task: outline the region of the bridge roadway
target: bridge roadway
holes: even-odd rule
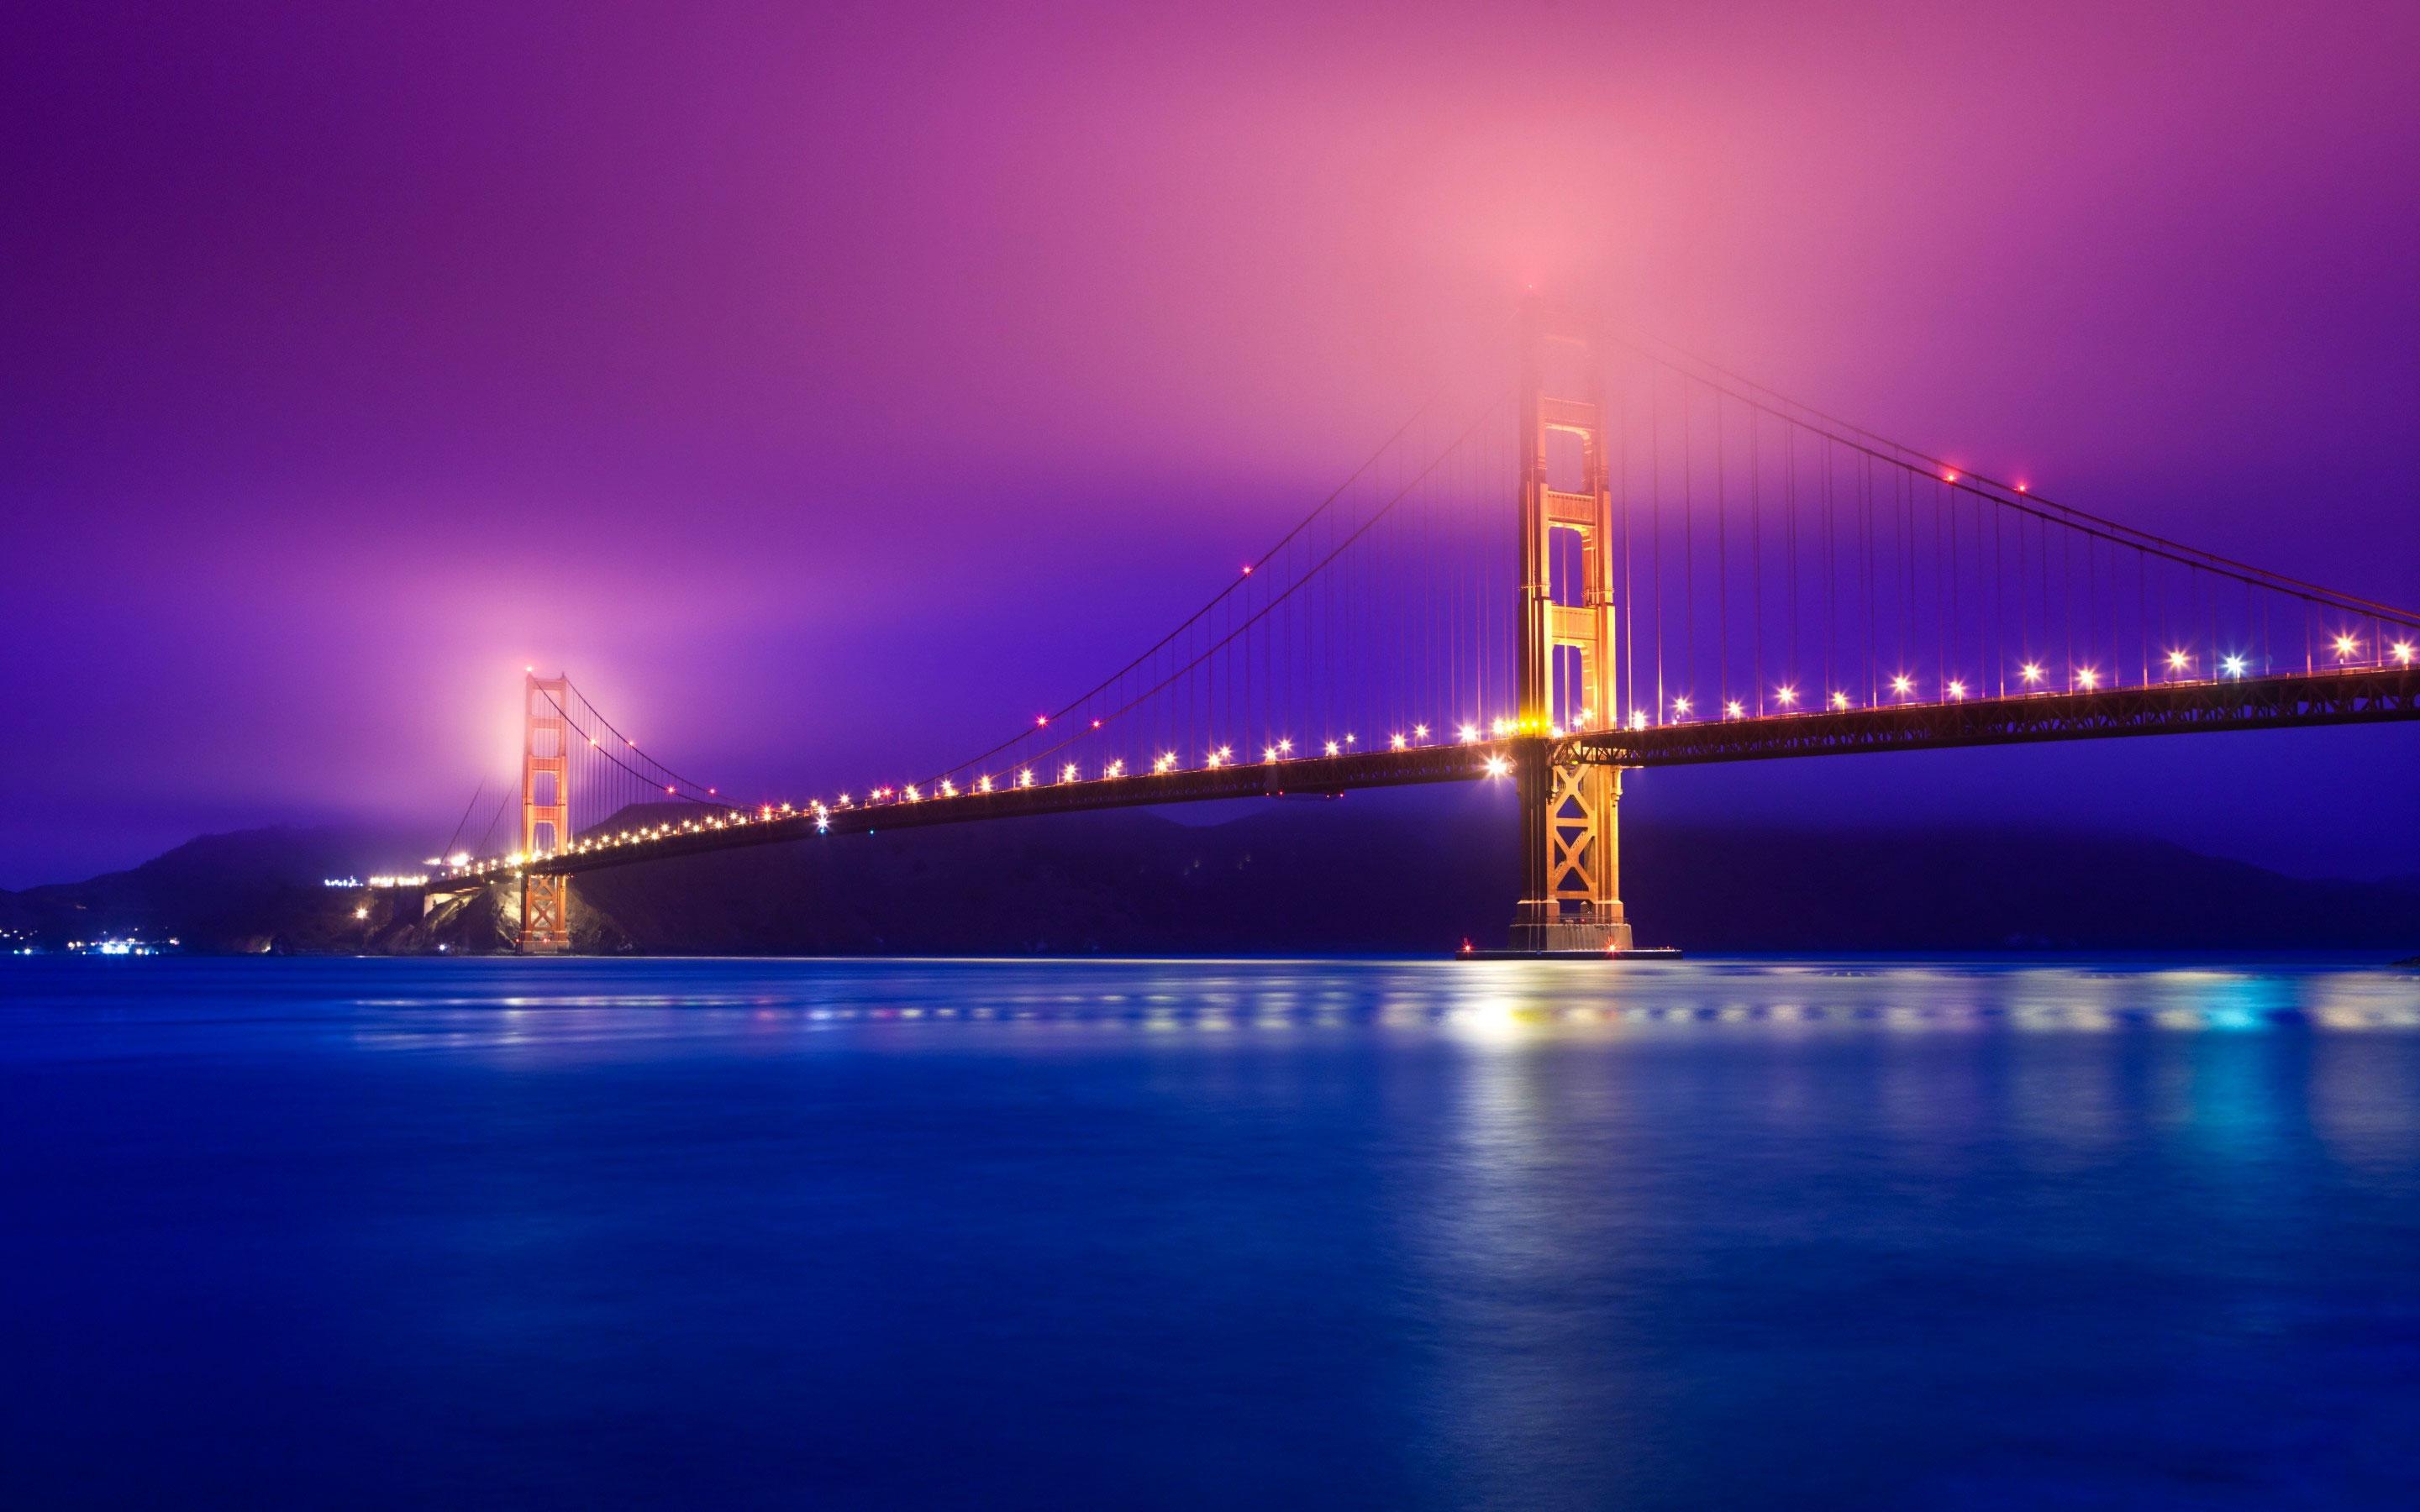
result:
[[[2143,735],[2321,726],[2420,718],[2420,668],[2348,669],[2251,678],[1871,706],[1586,733],[1559,738],[1557,760],[1643,768],[1875,751],[1929,749]],[[842,834],[1168,803],[1306,795],[1481,779],[1508,772],[1519,741],[1507,738],[1106,778],[832,808],[819,817],[829,833]],[[798,841],[819,833],[815,811],[775,812],[695,820],[691,825],[631,838],[594,835],[572,849],[514,866],[501,859],[446,871],[428,884],[434,893],[506,879],[519,872],[573,874],[658,858]]]

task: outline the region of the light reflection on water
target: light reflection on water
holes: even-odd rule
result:
[[[2420,974],[2280,965],[1918,962],[157,962],[11,963],[0,990],[0,1201],[16,1219],[0,1273],[16,1322],[0,1395],[0,1502],[235,1500],[267,1483],[306,1502],[427,1505],[515,1486],[533,1503],[1285,1505],[2404,1505],[2420,1352]]]

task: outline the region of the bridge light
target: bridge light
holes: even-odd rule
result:
[[[357,906],[353,912],[353,918],[357,920],[366,920],[369,911],[366,906]]]
[[[1734,719],[1742,717],[1744,714],[1744,704],[1739,701],[1726,701],[1725,707],[1726,717]]]
[[[669,795],[675,794],[675,790],[674,786],[668,784],[663,791]]]
[[[1492,778],[1501,778],[1509,771],[1509,764],[1502,756],[1491,756],[1486,759],[1484,769],[1487,775]]]
[[[1037,728],[1047,726],[1048,722],[1049,717],[1046,715],[1037,716],[1036,722]]]
[[[2391,650],[2395,658],[2399,664],[2409,666],[2414,660],[2415,649],[2413,643],[2407,640],[2399,640],[2393,643]]]
[[[2027,684],[2039,684],[2044,676],[2044,669],[2040,662],[2028,661],[2021,665],[2021,675]]]
[[[2078,670],[2075,674],[2077,682],[2086,690],[2092,690],[2098,687],[2099,675],[2096,670],[2087,667]]]
[[[1109,779],[1114,779],[1121,778],[1125,772],[1125,764],[1123,759],[1113,759],[1106,766],[1104,776]]]
[[[2016,493],[2023,494],[2027,493],[2029,489],[2029,483],[2020,482],[2013,486]]]
[[[2333,644],[2334,650],[2340,660],[2353,655],[2358,643],[2350,634],[2339,634],[2334,638]]]
[[[1164,752],[1155,759],[1154,767],[1155,773],[1164,773],[1170,770],[1175,765],[1177,759],[1176,752]]]
[[[1347,748],[1353,747],[1356,742],[1356,735],[1348,731],[1342,741]]]
[[[1944,483],[1956,484],[1959,480],[1960,474],[1955,470],[1945,470],[1942,475]]]
[[[1242,568],[1242,574],[1249,577],[1253,571],[1253,564],[1249,563],[1245,563]]]
[[[1030,766],[1019,770],[1016,779],[1016,786],[1020,788],[1031,788],[1033,784],[1033,775]]]
[[[1851,705],[1849,696],[1845,691],[1835,690],[1830,696],[1830,705],[1837,710],[1847,710]]]
[[[1340,755],[1342,748],[1339,742],[1334,740],[1329,740],[1325,743],[1324,750],[1326,755],[1332,757]]]
[[[1962,700],[1966,695],[1966,687],[1962,680],[1952,679],[1946,684],[1946,692],[1952,701]]]
[[[1290,754],[1294,745],[1289,737],[1282,737],[1276,743],[1278,750],[1282,754]]]
[[[1279,757],[1278,749],[1275,745],[1264,747],[1264,762],[1275,763]]]
[[[1906,674],[1894,674],[1891,680],[1892,687],[1895,694],[1905,696],[1911,693],[1913,688],[1912,679]]]
[[[1096,729],[1102,728],[1103,720],[1097,717],[1092,720],[1092,728]]]
[[[1407,748],[1408,741],[1403,733],[1398,733],[1390,735],[1390,745],[1392,749],[1400,751]]]
[[[1463,744],[1475,744],[1481,739],[1479,728],[1473,724],[1466,723],[1459,728],[1459,737]]]
[[[956,797],[957,790],[953,780],[944,778],[939,785],[940,795],[945,797]]]
[[[1777,688],[1776,693],[1776,701],[1785,708],[1794,706],[1798,696],[1794,687],[1785,685]]]
[[[1633,710],[1630,720],[1630,728],[1635,731],[1644,730],[1649,726],[1649,714],[1643,710]]]
[[[1414,738],[1425,740],[1429,736],[1430,731],[1429,727],[1423,723],[1416,723],[1413,729]]]
[[[2182,671],[2188,669],[2190,662],[2189,655],[2184,650],[2170,650],[2165,655],[2166,665],[2171,671]]]
[[[1076,783],[1079,779],[1079,772],[1077,764],[1070,762],[1063,765],[1061,776],[1063,783]]]
[[[2246,659],[2241,656],[2229,655],[2223,657],[2222,666],[2226,675],[2239,678],[2243,674],[2246,665]]]
[[[1512,722],[1503,717],[1497,717],[1492,721],[1491,729],[1494,736],[1500,738],[1512,732]]]
[[[1686,717],[1691,711],[1691,701],[1685,696],[1676,696],[1671,700],[1673,712],[1676,717]]]

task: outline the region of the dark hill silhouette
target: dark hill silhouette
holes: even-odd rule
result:
[[[1143,810],[819,840],[622,868],[580,878],[574,920],[582,949],[713,953],[1444,952],[1465,939],[1497,940],[1509,917],[1516,852],[1502,806],[1390,795],[1270,804],[1226,823],[1194,826]],[[2026,831],[1828,832],[1668,825],[1625,824],[1624,884],[1641,941],[1703,951],[2343,949],[2403,956],[2420,940],[2420,879],[2364,884],[2296,879],[2144,839]],[[422,919],[412,900],[374,899],[369,920],[352,918],[360,896],[318,885],[393,850],[339,831],[276,829],[206,837],[135,869],[84,883],[0,895],[0,924],[62,939],[132,928],[210,950],[496,949],[504,937],[499,895]]]

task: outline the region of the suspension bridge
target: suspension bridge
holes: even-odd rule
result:
[[[475,793],[423,884],[431,901],[510,887],[522,951],[568,949],[574,877],[604,867],[843,833],[1156,805],[1479,779],[1517,785],[1524,853],[1507,949],[1522,954],[1627,954],[1635,948],[1620,890],[1618,815],[1623,772],[1637,768],[1849,753],[2355,723],[2420,717],[2420,614],[2236,562],[2048,499],[2024,480],[1989,478],[1874,434],[1668,347],[1533,303],[1524,310],[1516,377],[1502,388],[1440,389],[1317,506],[1123,665],[948,764],[908,764],[844,789],[745,799],[683,774],[627,735],[566,676],[526,676],[519,778]]]

